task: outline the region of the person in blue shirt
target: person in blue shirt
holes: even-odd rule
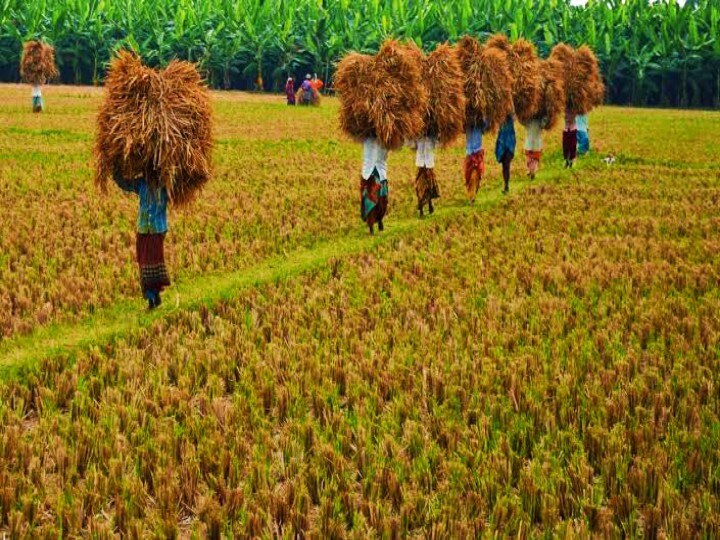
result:
[[[508,115],[505,122],[500,127],[496,143],[495,152],[497,161],[502,164],[502,168],[504,184],[503,193],[507,194],[509,192],[510,166],[514,156],[516,145],[516,138],[514,126],[514,120],[512,115]]]
[[[170,283],[164,259],[164,240],[168,229],[167,220],[167,210],[168,196],[165,188],[155,188],[145,178],[125,179],[117,170],[114,174],[114,181],[124,191],[137,194],[139,198],[139,207],[137,223],[136,248],[143,296],[148,302],[149,309],[154,309],[161,305],[161,293]]]
[[[582,115],[576,115],[575,120],[577,132],[577,155],[583,155],[589,152],[590,147],[588,121],[588,117],[587,113]]]

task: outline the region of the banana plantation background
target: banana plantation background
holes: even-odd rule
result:
[[[24,40],[41,37],[55,45],[63,83],[100,84],[111,52],[118,47],[134,47],[149,64],[160,65],[175,57],[200,62],[211,85],[221,88],[279,90],[289,74],[300,76],[313,71],[331,81],[334,62],[348,50],[373,52],[387,36],[411,38],[427,50],[446,40],[453,42],[466,33],[481,37],[502,31],[512,38],[523,37],[533,40],[544,57],[553,45],[562,41],[575,45],[588,44],[597,52],[608,88],[607,101],[624,104],[707,107],[720,107],[720,0],[688,0],[682,7],[672,0],[590,0],[585,7],[570,6],[569,0],[113,0],[0,0],[0,81],[17,81],[21,47]]]

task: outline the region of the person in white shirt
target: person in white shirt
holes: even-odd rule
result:
[[[545,123],[544,119],[534,118],[525,123],[526,132],[525,145],[524,144],[528,175],[531,180],[534,179],[538,171],[543,149],[541,132]]]
[[[374,227],[377,223],[379,232],[384,230],[383,220],[387,211],[389,191],[387,173],[387,162],[388,152],[375,137],[368,137],[363,144],[363,162],[360,187],[361,197],[361,216],[364,222],[368,225],[370,234],[374,234]]]
[[[416,158],[415,162],[418,169],[415,182],[415,188],[418,201],[418,208],[420,216],[424,216],[424,208],[427,204],[430,215],[434,212],[433,199],[439,198],[439,190],[434,170],[435,160],[435,150],[439,144],[437,138],[429,136],[425,136],[409,144],[416,150]]]
[[[32,104],[33,112],[36,113],[42,112],[44,106],[42,96],[41,85],[32,85]]]

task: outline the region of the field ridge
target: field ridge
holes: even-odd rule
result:
[[[0,343],[0,381],[20,376],[42,359],[66,354],[73,355],[94,345],[110,342],[118,336],[150,326],[155,322],[182,310],[195,310],[202,306],[210,307],[221,300],[235,296],[238,291],[248,288],[291,278],[321,266],[336,258],[355,255],[372,250],[376,246],[402,236],[421,227],[430,226],[438,220],[493,207],[506,199],[497,187],[486,186],[479,192],[474,206],[459,198],[437,208],[433,216],[422,219],[415,217],[395,219],[390,214],[385,232],[371,236],[359,221],[356,231],[344,237],[320,242],[311,249],[301,248],[280,256],[271,257],[250,268],[231,272],[202,275],[190,280],[177,282],[166,292],[164,305],[152,312],[143,309],[140,299],[125,300],[97,310],[91,315],[78,322],[60,322],[41,327],[28,334],[12,337]],[[513,193],[518,194],[531,183],[526,180],[515,180],[512,185]],[[532,184],[541,184],[539,178]]]

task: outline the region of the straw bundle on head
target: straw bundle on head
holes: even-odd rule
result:
[[[423,81],[426,87],[428,95],[428,105],[425,117],[425,134],[437,138],[442,145],[451,144],[463,131],[464,127],[466,102],[465,98],[463,73],[455,51],[448,44],[441,44],[431,53],[427,57],[423,63]]]
[[[372,94],[371,72],[373,68],[374,58],[369,55],[350,53],[338,63],[334,80],[334,88],[339,94],[341,103],[340,112],[340,125],[342,130],[352,138],[361,141],[374,135],[374,127],[370,118],[370,101]]]
[[[319,106],[321,98],[318,90],[314,88],[311,91],[311,95],[310,104],[313,106]],[[296,94],[296,103],[300,104],[304,103],[305,92],[301,87]]]
[[[512,77],[508,67],[507,53],[499,47],[482,47],[473,37],[465,36],[456,44],[456,49],[464,75],[464,86],[466,101],[466,109],[465,128],[480,127],[484,121],[486,126],[485,131],[490,132],[495,130],[513,110],[512,93]]]
[[[582,70],[588,74],[587,84],[589,88],[591,108],[601,105],[604,101],[605,95],[605,86],[602,79],[598,61],[594,53],[589,47],[584,45],[577,49],[576,58],[579,65],[584,67]]]
[[[564,71],[564,65],[555,59],[550,58],[542,61],[540,65],[541,83],[541,97],[538,111],[534,117],[542,122],[543,129],[550,130],[556,125],[557,121],[564,113],[566,101],[564,79],[563,75]]]
[[[519,121],[524,122],[535,116],[540,105],[542,83],[540,69],[540,60],[537,55],[533,44],[524,39],[521,39],[512,44],[511,51],[509,55],[511,70],[513,74],[513,97],[514,109]]]
[[[24,44],[20,67],[21,75],[22,79],[27,83],[34,85],[41,85],[59,76],[58,70],[55,61],[55,54],[54,47],[41,41],[29,41]]]
[[[425,112],[427,105],[427,93],[421,79],[422,65],[417,54],[404,45],[394,40],[387,40],[381,47],[374,60],[371,72],[372,89],[369,114],[377,136],[383,146],[388,149],[401,148],[405,141],[416,139],[423,134]]]
[[[490,48],[495,48],[509,55],[512,53],[512,47],[507,37],[503,34],[493,34],[485,43],[485,47]]]
[[[97,118],[97,135],[94,151],[96,164],[95,181],[103,190],[116,170],[125,178],[143,177],[155,187],[165,187],[171,200],[180,205],[188,203],[211,176],[212,130],[212,114],[209,92],[194,65],[187,62],[173,61],[162,71],[156,71],[143,65],[138,57],[128,51],[121,51],[111,64],[106,82],[106,95]]]
[[[574,114],[586,114],[593,108],[601,103],[604,95],[604,89],[597,61],[593,53],[586,47],[581,47],[582,53],[577,52],[571,47],[562,43],[557,45],[552,49],[550,58],[560,61],[564,67],[564,74],[566,94],[566,107]]]

